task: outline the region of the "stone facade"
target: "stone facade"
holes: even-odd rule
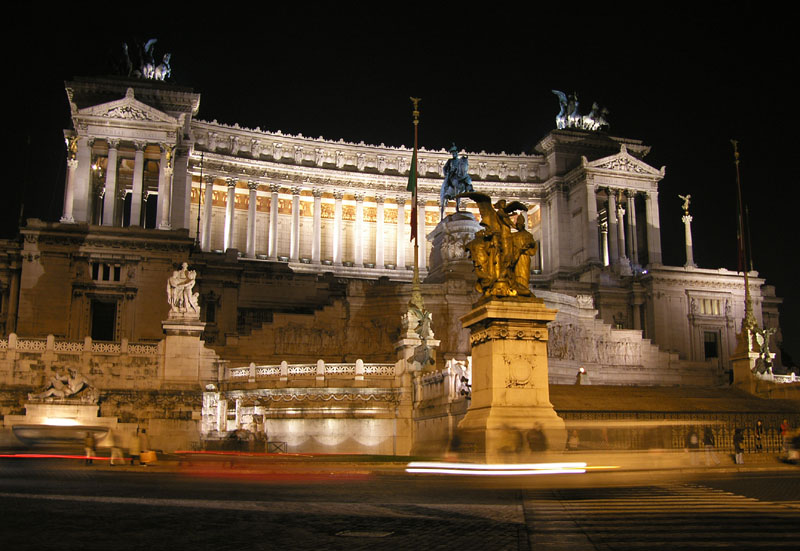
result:
[[[200,94],[161,82],[90,77],[66,83],[74,127],[68,130],[64,214],[58,223],[28,220],[18,240],[3,241],[0,255],[0,330],[8,347],[0,364],[2,389],[20,397],[42,383],[50,371],[77,365],[108,398],[101,414],[126,418],[129,403],[151,404],[159,396],[196,392],[196,399],[186,411],[180,397],[168,414],[147,413],[152,418],[198,424],[204,407],[200,395],[208,384],[217,387],[207,397],[224,416],[203,434],[259,424],[302,450],[332,449],[324,440],[327,424],[342,415],[327,406],[347,399],[352,417],[338,423],[341,442],[373,438],[372,444],[347,448],[385,452],[440,447],[466,409],[466,397],[455,390],[454,369],[471,361],[470,333],[459,322],[477,299],[469,260],[460,247],[477,228],[478,208],[467,200],[456,217],[450,201],[441,220],[439,198],[446,150],[419,150],[418,215],[414,221],[406,187],[412,152],[406,148],[327,140],[197,120]],[[532,286],[548,307],[560,310],[549,328],[550,383],[574,383],[579,367],[587,369],[583,384],[710,385],[724,381],[744,311],[743,279],[734,272],[662,265],[658,186],[666,171],[644,162],[649,149],[642,141],[565,128],[549,132],[529,154],[467,153],[475,191],[527,205],[527,227],[541,245],[532,263]],[[436,365],[421,374],[401,368],[366,395],[363,381],[326,379],[289,386],[233,381],[222,371],[251,365],[397,363],[400,320],[407,310],[414,259],[408,231],[413,222],[419,229],[422,292],[439,344]],[[200,317],[189,328],[167,324],[166,279],[185,262],[196,272]],[[756,318],[777,330],[780,299],[754,272],[750,280]],[[297,402],[308,422],[303,432],[284,405]],[[18,349],[21,342],[44,343],[42,351]],[[158,349],[152,358],[130,352],[148,346]],[[20,414],[21,403],[4,411]]]

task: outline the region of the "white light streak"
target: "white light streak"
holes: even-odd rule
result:
[[[586,472],[587,463],[583,462],[555,463],[513,464],[481,464],[434,462],[412,462],[407,465],[406,472],[421,474],[448,474],[478,476],[523,476],[547,474],[581,474]]]

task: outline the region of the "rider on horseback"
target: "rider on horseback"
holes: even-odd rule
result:
[[[459,201],[458,194],[461,193],[474,191],[471,178],[469,175],[467,155],[458,157],[458,149],[454,143],[449,150],[453,157],[447,161],[443,169],[444,175],[444,181],[441,188],[440,205],[440,217],[444,219],[444,211],[448,201],[455,198],[456,204],[456,212],[459,212]]]

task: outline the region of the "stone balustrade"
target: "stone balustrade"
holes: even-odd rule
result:
[[[0,351],[15,351],[28,353],[33,352],[52,352],[62,354],[80,354],[86,352],[101,355],[112,355],[127,354],[133,356],[156,356],[158,352],[158,344],[142,343],[130,343],[125,337],[119,342],[94,341],[88,336],[82,341],[57,341],[53,335],[49,335],[45,338],[23,339],[18,338],[16,334],[12,333],[6,338],[0,338]]]
[[[88,377],[92,385],[101,388],[139,388],[152,382],[158,375],[161,362],[161,343],[131,343],[126,338],[118,342],[96,341],[88,337],[80,341],[58,340],[52,335],[42,338],[20,338],[12,332],[7,338],[0,339],[0,384],[11,384],[35,387],[43,384],[51,370],[58,371],[68,368],[74,369]]]
[[[286,381],[290,379],[314,379],[321,381],[332,378],[343,379],[364,380],[366,376],[371,379],[376,378],[385,378],[390,379],[396,376],[396,367],[394,363],[366,363],[359,359],[354,363],[327,363],[320,359],[316,363],[296,364],[290,364],[284,361],[277,365],[257,365],[252,362],[249,366],[229,367],[224,366],[220,368],[220,382],[250,382],[275,380]]]

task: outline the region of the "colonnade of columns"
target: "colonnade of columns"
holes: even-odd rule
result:
[[[660,228],[657,195],[657,191],[641,192],[633,190],[606,188],[607,200],[606,221],[599,221],[600,242],[603,265],[630,266],[639,265],[643,259],[639,259],[639,237],[637,216],[636,199],[639,195],[644,195],[646,220],[647,262],[651,264],[661,264]]]
[[[86,136],[69,139],[65,196],[61,223],[99,223],[104,226],[119,226],[123,224],[122,205],[129,190],[121,187],[119,173],[121,162],[120,148],[121,140],[116,138],[103,139],[107,145],[106,167],[101,189],[92,171],[98,167],[94,151],[96,139]],[[133,147],[133,170],[130,189],[131,197],[130,226],[142,226],[144,222],[144,207],[148,198],[158,196],[159,204],[156,214],[156,228],[171,229],[170,217],[173,169],[170,161],[174,145],[159,143],[160,152],[158,180],[158,189],[156,194],[145,188],[145,151],[150,142],[130,139],[127,143]]]
[[[396,196],[397,218],[395,223],[396,251],[394,259],[386,259],[384,233],[388,229],[385,219],[385,197],[378,194],[374,198],[376,212],[374,238],[368,242],[369,233],[364,216],[365,194],[354,193],[355,217],[350,227],[349,241],[353,244],[353,267],[366,267],[365,252],[369,247],[373,248],[376,268],[383,268],[392,264],[400,270],[406,267],[406,248],[410,235],[405,221],[406,197]],[[268,230],[265,236],[259,236],[257,228],[257,203],[259,183],[248,181],[248,204],[246,222],[246,238],[245,257],[255,258],[259,241],[266,239],[266,257],[271,260],[278,260],[281,240],[279,221],[279,197],[284,186],[277,184],[269,184],[269,207]],[[331,253],[330,264],[341,267],[344,263],[343,253],[345,241],[343,207],[344,192],[336,189],[333,194],[333,209],[332,230],[325,237],[330,240],[327,244]],[[300,262],[301,202],[302,186],[288,187],[291,198],[288,257],[289,262]],[[322,202],[324,190],[311,187],[312,203],[312,222],[310,260],[311,264],[322,264],[323,234]],[[210,251],[212,247],[212,225],[214,176],[206,176],[204,182],[200,244],[202,250]],[[235,248],[236,200],[237,179],[227,177],[223,245],[224,249]],[[426,215],[429,207],[422,198],[418,203],[417,218],[419,242],[419,265],[422,270],[427,269],[426,238]]]

